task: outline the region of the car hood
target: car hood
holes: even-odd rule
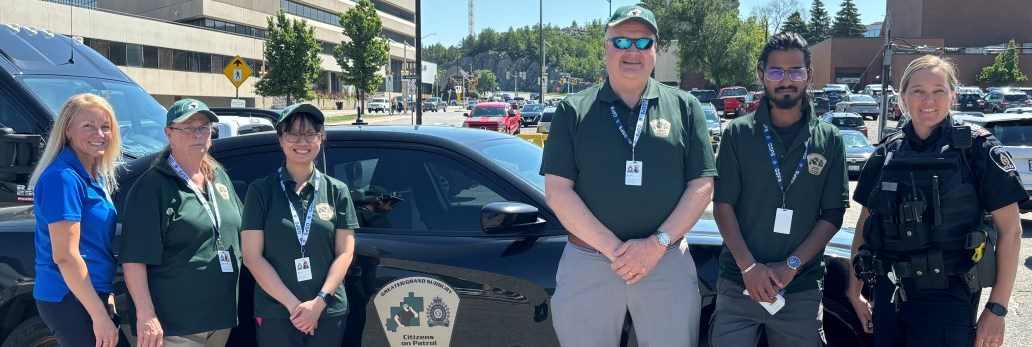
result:
[[[505,120],[505,118],[500,116],[492,117],[488,117],[484,116],[480,117],[474,117],[472,116],[468,118],[463,122],[470,123],[496,123],[501,122]]]
[[[685,237],[689,240],[689,245],[701,245],[718,246],[722,245],[723,240],[712,214],[711,210],[706,210],[703,215],[691,230]],[[833,237],[826,248],[825,254],[850,259],[850,251],[854,232],[854,228],[848,227],[843,227]]]
[[[864,147],[846,147],[845,149],[847,157],[859,157],[865,154],[870,155],[874,153],[875,147],[869,146]]]
[[[34,232],[35,228],[35,221],[34,208],[31,204],[24,206],[13,206],[0,208],[0,232],[25,232],[27,231]]]

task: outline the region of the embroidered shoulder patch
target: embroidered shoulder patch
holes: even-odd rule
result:
[[[1012,172],[1016,171],[1016,167],[1010,154],[1001,146],[994,146],[989,150],[989,155],[992,160],[999,168],[1005,172]]]

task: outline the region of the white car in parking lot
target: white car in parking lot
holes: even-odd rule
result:
[[[837,103],[835,107],[836,111],[841,112],[850,112],[859,114],[864,117],[870,116],[874,119],[877,119],[880,111],[878,102],[874,98],[869,95],[861,94],[852,94],[847,96]]]
[[[367,113],[371,113],[375,111],[382,112],[390,112],[390,101],[386,98],[371,98],[367,104],[366,109]]]
[[[958,120],[967,123],[981,126],[988,130],[1002,143],[1004,148],[1011,156],[1012,163],[1021,177],[1026,192],[1032,193],[1032,113],[1008,113],[1006,114],[987,114],[982,117],[964,116],[954,116]],[[1019,206],[1021,213],[1032,211],[1032,202],[1026,202]]]

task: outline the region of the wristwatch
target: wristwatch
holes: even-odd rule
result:
[[[327,305],[331,304],[333,302],[334,298],[333,294],[324,291],[320,291],[319,293],[318,291],[317,297],[321,298]]]
[[[661,231],[657,231],[652,235],[654,235],[661,246],[665,247],[669,247],[671,243],[671,239],[670,235],[665,232]]]
[[[801,265],[801,259],[796,256],[790,256],[787,260],[786,262],[788,267],[792,269],[793,270],[798,271],[798,269]]]
[[[995,315],[1001,317],[1005,317],[1007,313],[1007,308],[997,303],[991,302],[986,302],[985,308]]]

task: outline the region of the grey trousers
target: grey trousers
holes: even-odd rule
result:
[[[166,347],[221,347],[225,346],[230,335],[231,328],[180,336],[165,336],[163,339],[163,345]]]
[[[774,315],[770,315],[759,303],[743,293],[744,286],[720,277],[717,282],[717,296],[714,315],[710,322],[710,341],[712,346],[757,346],[761,330],[765,329],[769,346],[773,347],[786,346],[821,346],[825,340],[822,325],[822,291],[815,289],[785,295],[785,306]]]
[[[553,323],[561,346],[587,346],[598,347],[619,345],[626,314],[630,311],[639,347],[698,346],[699,325],[701,302],[695,265],[689,252],[687,242],[683,240],[676,246],[668,249],[655,268],[639,282],[629,285],[610,268],[611,263],[603,254],[568,242],[557,269],[557,288],[551,300],[553,311]]]

